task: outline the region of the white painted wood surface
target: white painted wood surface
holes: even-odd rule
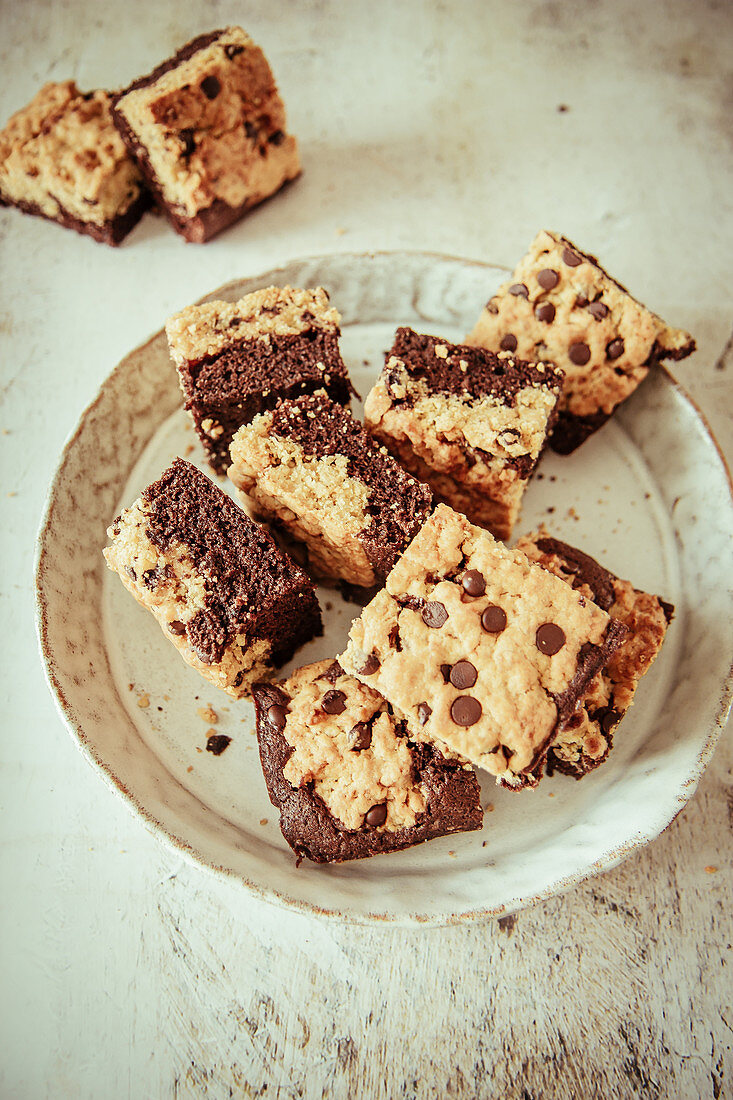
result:
[[[300,183],[219,240],[195,249],[150,217],[118,253],[11,211],[0,211],[0,324],[2,507],[3,736],[0,745],[0,1097],[246,1097],[733,1097],[731,942],[733,763],[728,737],[688,807],[658,841],[615,871],[517,917],[473,926],[411,932],[350,928],[272,909],[165,850],[104,786],[75,750],[53,707],[34,651],[32,545],[44,495],[65,438],[108,370],[177,308],[233,277],[256,273],[297,255],[412,246],[512,264],[540,225],[558,228],[598,255],[649,305],[697,334],[701,352],[675,371],[708,415],[729,458],[733,455],[731,178],[733,167],[733,8],[725,0],[562,4],[558,2],[390,3],[167,3],[51,1],[0,6],[0,119],[27,101],[44,79],[74,76],[82,86],[124,84],[199,31],[240,21],[265,48],[283,90],[307,169]]]

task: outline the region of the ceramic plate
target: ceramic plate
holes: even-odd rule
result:
[[[49,682],[70,732],[106,780],[142,815],[155,832],[210,868],[234,876],[255,893],[275,902],[351,920],[441,923],[508,912],[560,891],[615,863],[659,834],[690,798],[724,725],[729,701],[733,614],[727,582],[733,524],[730,485],[725,465],[697,409],[664,370],[656,370],[609,424],[569,458],[547,454],[529,487],[517,534],[545,522],[553,534],[586,550],[617,574],[673,602],[678,610],[659,659],[643,681],[606,764],[581,782],[561,776],[544,780],[536,791],[510,793],[483,782],[484,802],[490,806],[482,832],[439,839],[411,850],[331,868],[296,862],[280,833],[260,772],[251,705],[220,694],[183,663],[153,620],[104,566],[101,552],[110,520],[179,454],[204,467],[200,447],[181,407],[177,381],[162,332],[129,355],[108,378],[67,444],[53,484],[40,534],[37,574],[39,639]],[[330,256],[295,262],[259,277],[233,282],[209,297],[233,299],[267,284],[324,285],[343,317],[342,349],[358,391],[366,394],[400,323],[460,341],[506,273],[497,267],[427,254],[398,253]],[[299,651],[298,665],[341,652],[357,609],[324,587],[318,591],[327,626],[325,636]],[[205,751],[211,708],[217,713],[216,731],[233,739],[220,757]]]

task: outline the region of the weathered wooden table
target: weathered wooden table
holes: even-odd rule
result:
[[[615,870],[557,899],[493,923],[413,931],[346,927],[271,908],[164,850],[80,758],[54,710],[34,648],[32,571],[34,532],[64,438],[110,368],[175,309],[233,277],[259,272],[297,255],[377,248],[426,248],[511,264],[541,225],[557,228],[592,250],[654,308],[698,335],[700,352],[675,372],[707,413],[729,458],[733,455],[731,174],[733,167],[733,7],[717,0],[563,4],[550,0],[356,5],[324,0],[272,4],[205,2],[103,5],[83,0],[0,5],[1,119],[25,103],[45,79],[75,77],[83,87],[123,84],[200,31],[238,20],[265,46],[302,142],[305,175],[286,195],[204,249],[187,246],[150,217],[118,253],[12,211],[0,212],[0,353],[3,376],[2,594],[4,735],[1,746],[0,1095],[4,1098],[229,1096],[336,1097],[733,1097],[731,948],[733,781],[730,741],[723,743],[691,803],[659,840]]]

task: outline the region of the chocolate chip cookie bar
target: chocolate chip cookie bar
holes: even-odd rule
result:
[[[261,414],[238,430],[232,443],[229,476],[253,513],[270,520],[306,545],[310,571],[321,577],[341,580],[364,589],[382,583],[399,556],[433,509],[430,489],[413,479],[367,432],[351,413],[322,392],[277,403],[276,409]]]
[[[113,111],[114,122],[148,183],[156,201],[177,232],[190,242],[204,242],[241,218],[247,210],[266,199],[301,172],[296,140],[285,132],[285,110],[264,53],[240,27],[230,27],[196,38],[146,76],[137,80],[115,97]]]
[[[248,518],[232,500],[189,463],[177,458],[168,470],[113,522],[108,532],[113,543],[103,551],[108,564],[139,603],[152,612],[168,639],[176,646],[184,660],[214,685],[235,698],[248,694],[252,682],[291,658],[296,649],[322,631],[320,611],[312,584],[304,571],[281,552],[269,534]]]
[[[565,378],[557,422],[549,443],[560,454],[569,454],[608,420],[615,408],[635,390],[653,366],[665,359],[680,360],[695,350],[695,342],[688,332],[671,327],[636,300],[601,268],[596,258],[582,252],[564,237],[542,230],[510,278],[488,302],[466,343],[497,351],[504,350],[530,360],[549,360],[564,371]]]
[[[522,497],[554,420],[563,374],[550,364],[529,363],[474,347],[451,344],[437,337],[419,334],[408,328],[399,328],[383,372],[365,402],[365,421],[369,431],[391,451],[410,472],[429,484],[438,498],[490,530],[497,538],[509,539],[520,509]]]
[[[229,447],[235,431],[258,413],[273,407],[279,397],[293,397],[323,388],[334,400],[348,405],[352,391],[347,372],[339,351],[339,313],[329,305],[328,294],[323,288],[309,289],[271,287],[254,292],[233,303],[218,301],[188,307],[168,320],[166,329],[171,355],[178,372],[184,401],[213,469],[224,474],[229,464]]]
[[[73,81],[46,84],[26,107],[14,114],[0,134],[0,205],[14,206],[27,213],[38,215],[109,245],[118,245],[137,223],[152,200],[140,173],[113,125],[110,109],[110,96],[103,89],[82,94]]]
[[[659,597],[636,589],[629,581],[620,579],[583,552],[549,536],[545,528],[518,539],[517,549],[564,581],[579,593],[596,604],[627,628],[627,633],[603,670],[596,675],[579,709],[571,717],[550,745],[547,756],[548,775],[555,770],[580,778],[605,761],[612,746],[614,732],[632,703],[639,680],[644,676],[659,652],[674,611],[673,606]]]
[[[339,661],[344,669],[381,693],[406,720],[410,735],[431,742],[443,753],[452,753],[488,771],[507,786],[523,786],[541,765],[548,749],[580,706],[596,674],[604,668],[626,634],[626,628],[590,600],[516,550],[512,551],[441,503],[388,575],[385,589],[375,597],[351,627],[349,646]]]
[[[434,747],[409,740],[403,720],[397,719],[379,694],[344,672],[337,662],[326,660],[301,668],[282,684],[256,683],[253,688],[261,762],[271,802],[279,809],[282,834],[297,855],[320,863],[338,862],[401,849],[450,833],[480,829],[482,822],[479,785],[472,769],[445,758]]]

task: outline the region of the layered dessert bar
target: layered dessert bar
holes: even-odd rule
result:
[[[659,597],[636,589],[629,581],[620,579],[582,551],[551,537],[544,528],[518,539],[517,549],[564,581],[580,594],[592,601],[627,628],[626,635],[604,669],[597,674],[580,707],[550,745],[547,756],[547,772],[555,770],[580,778],[603,762],[611,749],[615,729],[632,703],[638,683],[650,667],[661,647],[674,611],[673,606]]]
[[[114,98],[113,118],[132,156],[136,160],[158,204],[178,233],[191,242],[204,242],[236,221],[250,208],[272,195],[301,171],[295,138],[285,132],[285,110],[264,53],[240,27],[230,27],[197,37],[146,76],[138,79]]]
[[[352,389],[339,350],[339,313],[329,305],[328,294],[323,288],[310,289],[270,287],[254,292],[235,302],[215,301],[188,307],[170,318],[166,327],[171,356],[178,372],[185,403],[211,465],[219,473],[225,473],[229,463],[229,447],[235,431],[258,413],[273,407],[279,397],[293,397],[323,388],[334,400],[348,405]]]
[[[247,695],[253,681],[289,660],[296,650],[322,630],[320,611],[312,583],[303,570],[282,553],[270,535],[252,520],[224,493],[192,465],[179,458],[108,528],[112,544],[103,551],[107,562],[136,600],[152,612],[162,629],[187,663],[198,670],[209,682],[235,698]]]
[[[135,162],[129,155],[112,121],[109,94],[102,90],[82,94],[73,81],[46,84],[26,107],[14,114],[0,134],[0,205],[14,206],[27,213],[38,215],[109,245],[118,245],[140,219],[152,200]]]
[[[532,363],[466,345],[454,345],[437,337],[419,334],[408,328],[400,328],[386,359],[386,365],[365,403],[366,426],[415,476],[428,483],[438,498],[490,530],[497,538],[509,539],[520,508],[522,497],[554,420],[563,374],[550,364]]]
[[[409,740],[404,722],[396,718],[380,695],[344,672],[337,662],[326,660],[301,668],[282,684],[260,683],[253,686],[260,756],[270,800],[279,809],[282,834],[297,855],[320,863],[337,862],[402,849],[442,835],[481,828],[482,820],[479,785],[473,770],[443,757],[434,747]]]
[[[349,647],[339,660],[343,668],[379,692],[406,721],[410,735],[429,741],[444,754],[451,753],[488,771],[507,786],[524,786],[545,758],[546,753],[581,705],[596,675],[604,668],[626,634],[626,628],[570,586],[517,551],[512,551],[441,503],[391,571],[384,588],[351,626]]]
[[[411,477],[366,431],[348,410],[322,392],[279,402],[272,411],[264,412],[238,430],[232,443],[229,476],[254,514],[270,520],[306,545],[309,567],[314,574],[367,589],[383,582],[397,559],[428,516],[433,505],[431,490]]]
[[[565,378],[558,419],[549,441],[554,450],[567,455],[607,421],[616,407],[634,391],[652,367],[665,359],[680,360],[693,352],[696,344],[688,332],[671,327],[636,300],[601,268],[596,258],[582,252],[566,238],[544,230],[539,233],[509,279],[487,303],[466,342],[497,352],[505,350],[529,360],[549,360],[564,371]]]

